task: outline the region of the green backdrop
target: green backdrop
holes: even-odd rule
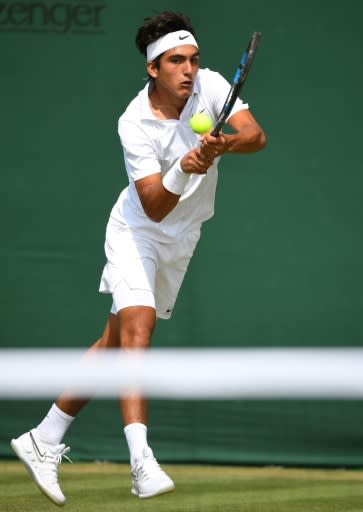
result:
[[[0,212],[1,232],[0,343],[2,347],[86,347],[101,334],[111,301],[97,292],[104,261],[103,244],[108,212],[127,181],[116,127],[119,115],[145,82],[144,60],[134,47],[134,35],[143,18],[166,8],[186,12],[192,19],[201,46],[202,65],[219,71],[230,79],[243,48],[254,29],[264,33],[261,46],[243,96],[268,135],[268,147],[259,154],[242,157],[226,155],[221,166],[215,218],[206,224],[171,321],[158,323],[154,346],[362,346],[363,342],[363,294],[362,179],[361,134],[363,75],[361,64],[363,4],[358,0],[333,1],[263,0],[251,4],[231,1],[223,8],[219,2],[160,1],[122,2],[117,0],[15,1],[0,2]],[[260,464],[363,466],[363,407],[360,401],[189,401],[151,401],[150,440],[160,460]],[[80,415],[65,440],[72,446],[75,458],[125,461],[128,457],[115,401],[93,401]],[[2,401],[0,419],[0,457],[11,456],[8,440],[39,422],[51,404],[45,401]]]

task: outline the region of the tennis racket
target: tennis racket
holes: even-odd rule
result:
[[[257,32],[254,32],[246,49],[243,54],[239,65],[235,73],[231,87],[224,105],[219,115],[215,126],[211,133],[215,137],[217,137],[232,109],[244,83],[248,74],[255,55],[255,53],[261,38],[261,33]]]

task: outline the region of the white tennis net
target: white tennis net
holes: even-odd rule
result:
[[[153,348],[146,351],[134,351],[104,350],[85,358],[85,351],[77,349],[42,349],[24,350],[0,349],[0,399],[25,398],[53,398],[65,390],[76,396],[89,396],[107,398],[141,392],[146,397],[183,399],[304,398],[363,398],[363,349],[277,349],[164,349]]]

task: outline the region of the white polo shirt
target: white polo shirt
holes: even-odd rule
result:
[[[229,92],[230,85],[219,73],[206,69],[200,69],[196,77],[193,92],[182,112],[179,119],[161,120],[155,117],[150,109],[148,97],[149,83],[138,94],[119,119],[118,130],[124,153],[124,158],[129,184],[121,193],[111,212],[110,222],[122,225],[164,243],[182,239],[186,232],[199,230],[202,222],[213,216],[219,157],[208,170],[206,175],[191,174],[183,194],[175,208],[160,222],[154,222],[145,214],[135,187],[135,180],[160,172],[163,177],[176,161],[199,144],[199,136],[192,131],[189,125],[189,119],[196,113],[203,112],[209,115],[215,122]],[[237,99],[230,116],[242,109],[247,109],[248,105]]]

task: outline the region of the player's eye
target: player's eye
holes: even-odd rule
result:
[[[183,57],[179,56],[173,56],[170,58],[170,62],[177,64],[182,63],[184,59]]]

